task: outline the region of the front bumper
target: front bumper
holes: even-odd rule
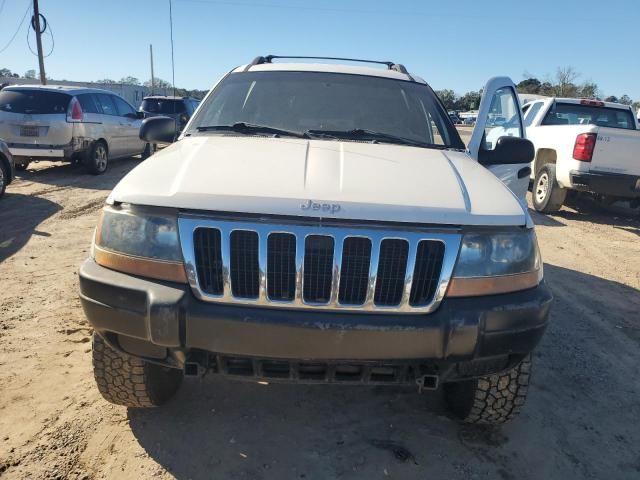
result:
[[[407,363],[426,362],[450,376],[455,376],[450,367],[473,362],[500,359],[505,361],[501,365],[521,359],[537,345],[546,327],[552,296],[544,283],[533,289],[509,294],[471,298],[445,299],[434,313],[426,314],[382,314],[284,310],[225,305],[203,302],[194,298],[189,286],[149,280],[109,270],[88,259],[80,267],[80,296],[86,316],[97,331],[110,341],[111,345],[134,355],[182,368],[185,359],[194,358],[203,365],[212,354],[219,361],[221,357],[264,359],[278,359],[286,362],[311,361],[360,363],[375,362]]]
[[[635,198],[640,197],[640,176],[632,175],[609,173],[584,172],[572,171],[570,177],[572,188],[582,191],[586,191],[598,194],[608,195],[627,198]]]

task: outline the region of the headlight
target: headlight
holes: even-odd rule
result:
[[[116,270],[137,275],[178,282],[187,283],[179,240],[176,214],[130,206],[108,206],[103,209],[96,232],[94,250],[94,258],[98,264]]]
[[[532,228],[525,231],[497,233],[472,233],[464,235],[458,260],[446,296],[468,296],[487,295],[512,292],[534,287],[539,284],[543,276],[541,259],[535,234]]]

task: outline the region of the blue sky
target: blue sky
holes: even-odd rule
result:
[[[480,88],[490,76],[507,74],[518,83],[527,71],[542,79],[554,73],[558,66],[571,66],[581,74],[580,81],[594,80],[606,95],[628,95],[640,101],[640,0],[539,0],[535,2],[458,0],[453,2],[344,0],[301,1],[297,0],[173,0],[176,78],[176,84],[181,87],[207,89],[228,70],[261,54],[316,54],[389,60],[405,64],[409,70],[425,78],[435,89],[450,88],[459,93]],[[40,0],[40,9],[49,21],[56,45],[45,64],[49,77],[75,80],[118,79],[127,75],[149,79],[148,44],[153,43],[157,76],[171,81],[168,0]],[[37,58],[28,50],[26,20],[14,41],[0,56],[0,66],[22,73],[29,69],[37,69]],[[31,0],[0,0],[0,50],[10,40]],[[50,50],[51,38],[45,34],[45,51]],[[32,31],[31,44],[35,45]]]

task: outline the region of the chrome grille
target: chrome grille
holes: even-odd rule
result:
[[[258,223],[193,216],[179,218],[180,237],[189,281],[196,297],[204,301],[295,308],[417,313],[433,311],[442,300],[450,279],[462,236],[454,228],[448,231],[423,229],[393,230],[357,226],[341,227],[294,224]]]
[[[432,299],[435,292],[442,267],[442,262],[444,255],[444,246],[441,242],[427,241],[419,241],[414,273],[414,280],[412,284],[410,298],[409,302],[411,306],[419,306],[428,304]]]
[[[403,291],[407,268],[408,252],[408,241],[400,239],[385,239],[381,242],[374,301],[375,305],[390,306],[394,306],[399,304],[402,299]]]
[[[223,292],[221,246],[221,235],[219,230],[204,228],[199,228],[194,231],[195,258],[200,288],[207,294],[222,295]]]
[[[340,277],[339,295],[338,297],[341,304],[361,305],[365,303],[367,292],[371,254],[371,239],[360,237],[348,237],[344,239],[343,248],[343,253]]]
[[[309,235],[305,240],[304,270],[303,289],[303,297],[306,302],[313,303],[327,303],[331,300],[331,296],[333,275],[334,240],[332,237],[320,235]]]
[[[296,275],[295,259],[296,257],[296,240],[294,235],[286,233],[273,233],[268,236],[267,261],[267,276],[268,296],[270,300],[292,301],[295,295]]]
[[[253,231],[239,230],[231,231],[230,240],[231,264],[231,281],[232,293],[234,297],[245,298],[257,298],[259,293],[259,286],[260,282],[259,277],[258,252],[258,234]]]

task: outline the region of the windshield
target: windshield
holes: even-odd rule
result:
[[[542,123],[544,125],[577,125],[588,124],[603,127],[626,129],[635,129],[635,123],[631,111],[627,109],[623,109],[568,103],[556,103],[549,112]]]
[[[5,89],[0,92],[0,111],[23,114],[66,114],[71,97],[70,95],[64,93],[41,90],[36,90],[26,89],[22,90],[12,89]]]
[[[370,76],[317,72],[249,72],[231,74],[222,81],[208,98],[191,124],[188,133],[195,134],[206,127],[244,123],[301,133],[323,131],[332,132],[326,138],[340,138],[340,132],[345,132],[345,136],[355,130],[362,130],[405,139],[421,144],[457,148],[465,148],[445,112],[437,101],[432,91],[424,84]],[[211,128],[206,134],[217,133]]]
[[[162,99],[150,98],[152,99],[144,99],[141,106],[143,112],[164,114],[183,113],[185,112],[185,107],[182,100]]]

